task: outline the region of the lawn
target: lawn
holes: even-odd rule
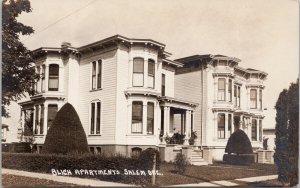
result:
[[[174,165],[169,163],[162,163],[160,172],[163,173],[163,176],[157,176],[157,185],[162,186],[168,185],[185,184],[205,182],[211,181],[228,180],[233,180],[239,178],[253,177],[257,176],[272,175],[277,174],[275,165],[269,164],[260,164],[256,163],[249,166],[228,165],[221,163],[214,163],[213,165],[203,166],[189,166],[186,171],[184,175],[177,174],[175,170]]]
[[[65,183],[57,182],[49,180],[35,178],[20,176],[13,175],[7,174],[2,174],[2,186],[5,187],[46,187],[44,186],[53,187],[72,187],[76,186],[76,185]]]

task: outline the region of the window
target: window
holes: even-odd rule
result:
[[[41,91],[44,92],[45,92],[45,65],[42,66],[42,69],[41,82],[42,80],[41,85]]]
[[[232,81],[233,80],[229,79],[228,92],[229,98],[229,102],[232,102]]]
[[[240,98],[241,94],[241,90],[239,86],[236,88],[238,89],[237,92],[237,106],[240,107],[240,103],[241,99]]]
[[[252,109],[256,109],[257,107],[257,90],[255,89],[251,89],[250,92],[250,108]]]
[[[59,83],[59,65],[55,64],[50,64],[49,69],[49,83],[48,88],[49,86],[49,91],[58,91]]]
[[[48,105],[48,118],[47,129],[49,129],[52,124],[54,120],[58,110],[58,106],[56,105]]]
[[[149,59],[148,62],[148,87],[150,88],[154,88],[155,82],[155,63],[154,61]]]
[[[95,153],[94,148],[95,147],[89,147],[90,153],[93,154]]]
[[[257,141],[257,120],[256,119],[252,119],[252,124],[251,133],[252,141]]]
[[[230,114],[228,114],[228,135],[231,135],[232,131],[232,115]]]
[[[161,91],[162,89],[161,94],[163,96],[165,96],[165,74],[162,74],[162,86]]]
[[[101,88],[102,76],[102,60],[100,60],[92,62],[92,90],[100,89]]]
[[[101,155],[101,147],[96,147],[96,151],[97,153],[95,154]]]
[[[39,93],[39,88],[40,90],[39,85],[39,81],[36,81],[35,85],[35,89],[36,93]],[[39,65],[36,69],[37,74],[40,75],[40,67]]]
[[[147,107],[147,134],[154,134],[154,103],[148,102]]]
[[[237,106],[237,87],[238,86],[234,85],[234,105]]]
[[[37,134],[38,134],[39,120],[39,105],[36,105],[35,108],[35,129],[34,133]]]
[[[142,149],[137,147],[133,148],[132,149],[132,158],[138,158],[140,155],[142,151]]]
[[[140,58],[134,58],[133,61],[133,86],[135,86],[142,87],[144,84],[144,59]]]
[[[224,139],[225,137],[225,114],[218,114],[218,138],[220,139]]]
[[[259,93],[259,109],[262,110],[262,90],[260,88]]]
[[[262,120],[259,120],[259,141],[262,141]]]
[[[225,101],[225,78],[219,78],[218,81],[218,101]]]
[[[143,103],[141,102],[136,101],[132,103],[132,127],[131,132],[134,133],[142,133],[143,117]]]
[[[91,119],[90,134],[100,134],[101,118],[101,103],[99,102],[92,102],[91,105],[91,117],[90,115]]]
[[[40,109],[41,108],[40,124],[40,130],[39,134],[43,134],[44,126],[44,105],[41,105]]]

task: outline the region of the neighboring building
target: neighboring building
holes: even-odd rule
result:
[[[228,138],[233,131],[239,128],[244,130],[252,141],[252,146],[257,149],[262,147],[263,106],[262,99],[264,86],[263,82],[268,74],[252,69],[244,69],[238,66],[240,60],[220,55],[198,55],[179,59],[175,61],[167,59],[172,55],[165,51],[165,45],[149,39],[131,39],[117,35],[76,49],[68,43],[63,43],[61,48],[39,48],[33,52],[35,58],[36,70],[42,77],[35,86],[36,94],[26,101],[20,102],[22,109],[22,127],[26,127],[27,117],[32,117],[34,136],[34,143],[38,145],[38,150],[42,149],[46,134],[58,110],[67,102],[71,103],[78,113],[87,136],[88,143],[91,151],[97,153],[119,153],[129,156],[136,155],[142,150],[148,148],[162,148],[166,146],[165,137],[177,132],[186,135],[184,145],[188,145],[188,141],[193,131],[197,132],[198,138],[193,149],[199,151],[206,147],[215,160],[221,160]]]
[[[263,131],[263,137],[264,135],[263,139],[267,139],[267,144],[268,148],[266,149],[271,150],[275,151],[275,139],[276,137],[275,132],[275,128],[264,128]]]

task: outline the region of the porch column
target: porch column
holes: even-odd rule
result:
[[[190,137],[191,127],[191,112],[190,110],[186,110],[185,115],[185,136],[186,134],[185,139],[184,145],[189,145],[189,142],[188,141]]]
[[[44,123],[43,121],[44,125],[44,128],[43,126],[44,130],[43,131],[44,135],[48,134],[47,133],[48,128],[47,130],[48,124],[48,105],[46,102],[44,105]]]
[[[229,138],[228,137],[228,113],[225,113],[225,139]]]
[[[169,124],[170,120],[169,122],[170,118],[170,107],[168,107],[164,106],[164,137],[166,137],[169,133]]]

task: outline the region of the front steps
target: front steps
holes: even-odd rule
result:
[[[190,161],[192,165],[199,166],[208,165],[208,162],[207,162],[203,159],[201,154],[200,151],[199,149],[199,151],[195,150],[193,150],[191,156]]]

